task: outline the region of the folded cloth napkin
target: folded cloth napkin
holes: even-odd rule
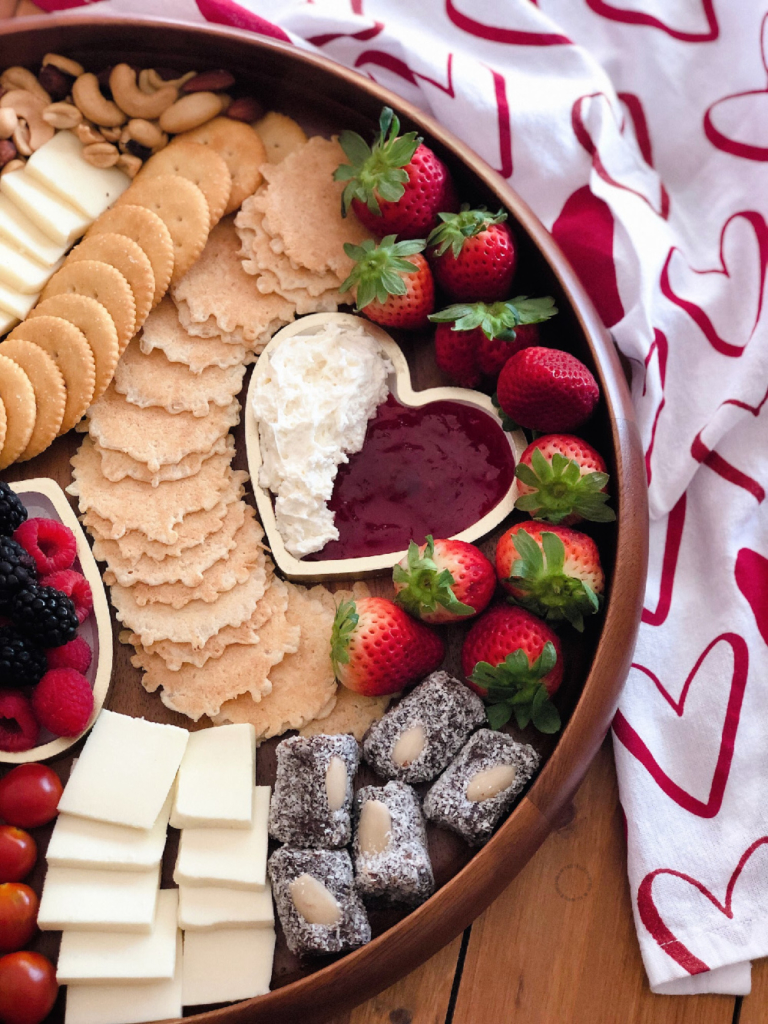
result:
[[[768,955],[768,806],[761,783],[768,775],[768,686],[768,523],[765,510],[768,373],[768,314],[763,312],[768,250],[768,86],[768,14],[756,0],[718,8],[711,0],[325,0],[174,0],[163,6],[163,15],[237,25],[316,50],[399,92],[464,139],[512,184],[552,232],[576,269],[632,369],[632,390],[644,446],[651,505],[651,564],[639,643],[614,727],[614,745],[628,836],[628,868],[639,941],[652,989],[664,993],[748,993],[751,958]],[[157,13],[155,0],[104,0],[99,11]],[[47,9],[73,5],[73,0],[36,0]]]

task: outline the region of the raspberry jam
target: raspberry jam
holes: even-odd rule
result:
[[[329,507],[334,513],[340,539],[330,542],[320,551],[306,557],[307,561],[371,556],[406,549],[411,538],[421,544],[428,534],[445,539],[464,530],[492,510],[503,498],[513,482],[515,465],[512,449],[498,422],[482,410],[453,401],[439,401],[417,408],[401,405],[391,393],[369,423],[363,448],[339,469]]]

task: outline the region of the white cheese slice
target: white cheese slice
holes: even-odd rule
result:
[[[19,319],[24,319],[35,304],[40,294],[24,294],[6,286],[0,281],[0,307],[3,311],[12,315]]]
[[[107,984],[132,984],[173,979],[175,969],[178,907],[178,889],[168,889],[159,891],[155,920],[148,934],[121,932],[84,931],[63,930],[57,967],[57,979],[60,984],[80,983]]]
[[[206,729],[191,733],[179,770],[171,823],[174,828],[207,827],[250,828],[252,821],[252,806],[255,775],[255,727],[250,724],[234,724]]]
[[[44,266],[50,267],[64,255],[66,249],[64,245],[55,243],[38,228],[6,195],[0,194],[0,237],[9,242]]]
[[[26,165],[27,173],[90,218],[95,219],[109,207],[130,185],[130,178],[116,167],[98,168],[87,162],[82,156],[83,146],[71,131],[59,131],[29,158]]]
[[[258,786],[253,788],[253,825],[248,829],[195,828],[182,830],[174,876],[177,885],[209,886],[263,891],[266,885],[267,831],[270,791],[269,786]]]
[[[159,889],[159,867],[148,871],[112,871],[50,866],[45,879],[38,914],[38,925],[41,930],[84,930],[150,932],[153,926]]]
[[[23,294],[39,293],[61,263],[46,267],[24,254],[17,248],[4,239],[0,238],[0,280],[9,287],[17,290]]]
[[[45,855],[49,865],[118,870],[147,870],[160,863],[165,845],[172,797],[170,792],[151,830],[143,830],[77,817],[71,814],[59,813]]]
[[[186,933],[184,939],[182,986],[182,1001],[184,1006],[191,1006],[240,1000],[267,993],[270,986],[275,943],[275,930],[269,928],[196,931]]]
[[[102,710],[87,740],[59,802],[59,811],[84,817],[148,830],[154,825],[171,789],[189,737],[188,730]]]
[[[179,927],[186,930],[202,930],[274,926],[274,913],[271,888],[267,882],[266,889],[259,891],[249,891],[216,887],[180,886],[179,891]]]
[[[182,972],[183,958],[181,932],[177,931],[176,940],[176,965],[173,979],[145,984],[121,985],[69,985],[67,989],[64,1024],[136,1024],[180,1018],[182,1013]]]
[[[68,204],[32,177],[23,169],[4,174],[0,180],[0,191],[9,197],[43,233],[53,241],[67,248],[74,240],[82,235],[93,219]]]
[[[6,333],[18,323],[18,317],[0,308],[0,336]]]

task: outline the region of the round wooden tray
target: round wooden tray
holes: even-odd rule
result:
[[[609,727],[629,665],[640,617],[647,558],[647,501],[643,457],[626,383],[616,351],[574,272],[548,232],[504,180],[466,146],[403,99],[354,72],[287,45],[235,30],[148,19],[120,19],[101,16],[21,19],[2,25],[4,64],[14,62],[36,68],[47,51],[65,53],[95,70],[124,60],[137,65],[204,69],[226,67],[269,107],[297,117],[307,130],[328,134],[347,127],[369,136],[385,103],[397,110],[405,130],[417,130],[451,169],[462,198],[507,209],[519,243],[521,268],[515,287],[524,294],[554,294],[561,313],[543,331],[544,342],[558,340],[591,366],[601,385],[603,399],[584,436],[602,452],[608,464],[617,523],[593,530],[610,581],[604,614],[579,637],[564,635],[566,677],[557,699],[565,725],[559,738],[523,735],[547,757],[543,769],[493,839],[474,856],[446,833],[429,837],[439,889],[429,901],[408,915],[372,916],[375,937],[369,945],[310,971],[299,966],[279,941],[273,990],[269,995],[195,1015],[200,1024],[247,1022],[282,1024],[288,1020],[322,1021],[378,992],[420,964],[461,931],[504,889],[543,841],[575,791]],[[196,728],[143,691],[127,650],[116,641],[119,628],[113,617],[115,664],[112,685],[105,706],[118,711]],[[80,440],[70,432],[36,460],[2,474],[8,481],[49,475],[65,487],[70,481],[69,459]],[[437,370],[426,338],[397,336],[408,357],[415,390],[449,383]],[[259,749],[258,779],[271,782],[275,768],[272,740]],[[35,948],[56,957],[56,937],[49,933],[38,938]],[[246,467],[242,425],[236,433],[238,468]],[[164,885],[169,884],[175,850],[170,842],[163,869]],[[66,779],[74,749],[51,765]],[[42,857],[29,883],[39,890],[45,872]],[[458,645],[452,645],[446,668],[458,665]],[[60,999],[50,1020],[63,1019]],[[388,593],[387,584],[374,582],[378,592]],[[47,835],[37,830],[43,852]]]

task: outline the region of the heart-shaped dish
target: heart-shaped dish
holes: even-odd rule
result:
[[[254,369],[247,395],[244,419],[248,465],[257,506],[276,565],[290,579],[315,582],[343,578],[362,578],[384,572],[394,566],[406,553],[405,548],[369,556],[304,560],[293,556],[286,548],[276,522],[272,493],[259,484],[259,474],[262,464],[259,429],[252,402],[258,382],[269,369],[268,355],[288,338],[311,334],[331,322],[352,328],[363,327],[367,334],[376,340],[394,368],[387,381],[391,394],[400,404],[409,408],[421,408],[437,402],[452,402],[478,410],[491,418],[494,425],[509,445],[515,465],[527,444],[523,431],[505,432],[490,398],[476,391],[454,387],[432,388],[417,392],[412,389],[410,370],[404,353],[386,331],[368,320],[346,313],[319,313],[302,317],[280,331],[271,339]],[[512,512],[517,495],[517,484],[513,476],[509,487],[490,511],[453,536],[473,543],[488,534]]]

